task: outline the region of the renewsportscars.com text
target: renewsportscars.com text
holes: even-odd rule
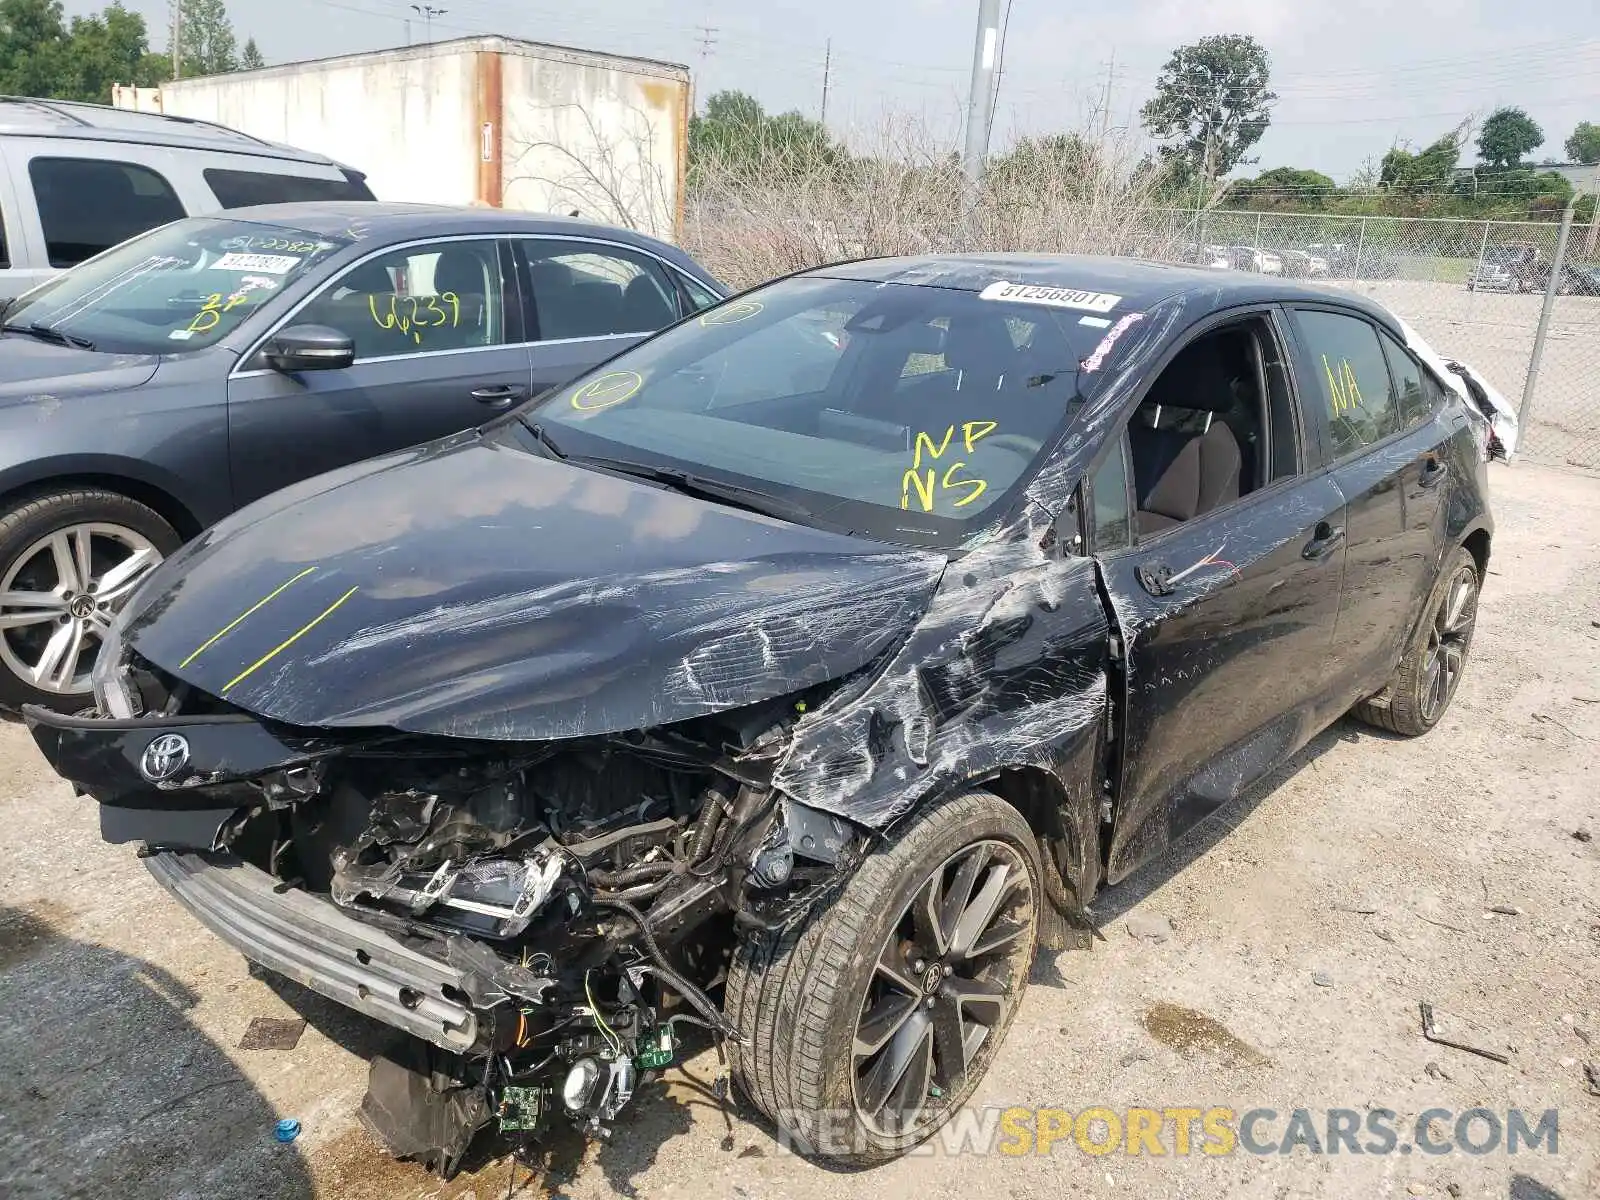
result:
[[[1081,1109],[993,1107],[959,1110],[935,1136],[909,1152],[914,1155],[995,1155],[1009,1157],[1078,1152],[1092,1156],[1285,1155],[1411,1155],[1558,1153],[1559,1111],[1428,1108],[1410,1117],[1386,1108],[1295,1109],[1207,1107],[1123,1108],[1093,1106]],[[782,1148],[804,1153],[843,1153],[866,1148],[854,1112],[823,1113],[821,1145],[813,1146],[785,1134]]]

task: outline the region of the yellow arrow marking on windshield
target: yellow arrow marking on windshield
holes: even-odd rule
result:
[[[290,586],[315,570],[315,566],[307,568],[274,590],[225,626],[195,650],[180,663],[180,669],[186,667],[202,653],[234,629],[247,618],[280,594]]]

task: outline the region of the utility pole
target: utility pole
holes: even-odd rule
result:
[[[699,25],[701,45],[700,55],[703,68],[716,43],[719,27],[713,27],[705,25]]]
[[[181,10],[182,0],[171,0],[173,7],[172,38],[172,71],[174,80],[181,78]]]
[[[1110,59],[1107,66],[1107,76],[1102,107],[1102,117],[1100,139],[1103,144],[1108,136],[1112,93],[1115,68],[1115,51],[1113,46],[1110,55]]]
[[[431,43],[432,39],[431,30],[431,21],[433,17],[445,15],[449,10],[435,7],[430,4],[418,4],[414,3],[409,6],[425,18],[426,40]]]
[[[975,193],[977,184],[981,179],[989,142],[991,101],[999,37],[999,0],[980,0],[977,32],[975,41],[965,137],[964,168]]]
[[[831,37],[826,42],[820,121],[822,125],[826,126],[831,68]]]

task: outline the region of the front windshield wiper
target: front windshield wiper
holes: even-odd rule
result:
[[[67,333],[41,322],[33,322],[26,326],[8,323],[1,327],[4,331],[11,332],[26,333],[53,344],[67,345],[86,350],[94,350],[94,343],[88,339]]]
[[[566,460],[568,456],[551,437],[543,425],[539,423],[523,420],[523,423],[537,443],[558,460]]]
[[[681,470],[625,460],[595,456],[568,458],[574,463],[666,485],[683,494],[786,520],[805,522],[812,520],[815,514],[803,505],[753,489],[700,476]]]

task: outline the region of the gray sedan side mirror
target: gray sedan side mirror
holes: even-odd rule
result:
[[[283,329],[268,342],[264,349],[264,356],[268,366],[282,372],[341,369],[352,365],[355,357],[353,340],[350,336],[330,327],[312,324],[300,324]]]

